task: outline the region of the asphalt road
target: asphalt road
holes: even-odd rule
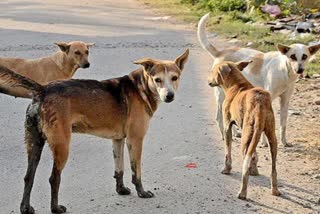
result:
[[[154,192],[156,197],[149,199],[139,199],[135,191],[129,196],[118,196],[115,191],[115,185],[111,141],[105,139],[84,135],[73,134],[70,158],[63,173],[60,194],[60,203],[66,206],[69,213],[85,214],[90,213],[232,213],[256,212],[262,209],[271,212],[280,211],[271,206],[262,206],[260,202],[240,201],[235,197],[240,185],[240,163],[235,163],[233,176],[220,175],[220,170],[223,165],[223,145],[213,120],[214,105],[213,98],[213,91],[207,86],[206,73],[210,66],[210,58],[197,45],[194,31],[182,25],[166,20],[159,20],[154,12],[131,0],[77,0],[66,1],[60,0],[10,0],[0,2],[0,56],[10,56],[32,58],[49,55],[58,49],[52,43],[59,41],[79,40],[97,43],[90,51],[91,69],[77,71],[75,78],[105,79],[125,75],[137,67],[131,62],[145,56],[163,59],[173,59],[188,48],[192,51],[184,72],[177,98],[173,103],[161,105],[151,122],[150,128],[145,139],[143,154],[143,180],[145,188]],[[30,101],[1,95],[0,100],[0,214],[19,213],[19,206],[23,189],[23,179],[27,164],[24,142],[24,120],[26,107]],[[50,150],[46,146],[36,176],[31,202],[38,213],[50,213],[50,188],[48,180],[51,172],[52,162]],[[255,197],[250,191],[254,189],[265,192],[266,197],[275,200],[269,193],[269,179],[264,176],[251,187],[248,196]],[[133,190],[127,152],[126,153],[125,183]],[[191,162],[196,163],[197,168],[189,169],[184,166]]]

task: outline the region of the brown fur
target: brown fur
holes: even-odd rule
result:
[[[272,195],[280,195],[277,186],[276,164],[277,146],[277,142],[275,132],[275,123],[274,114],[272,108],[272,101],[269,93],[261,88],[255,87],[248,81],[244,77],[240,71],[244,69],[250,62],[241,62],[237,64],[224,61],[214,66],[209,83],[210,86],[219,86],[223,88],[226,96],[223,105],[223,115],[225,131],[226,154],[225,167],[222,172],[224,174],[229,174],[231,170],[231,149],[232,135],[231,128],[234,123],[236,125],[242,129],[241,148],[244,161],[243,165],[241,190],[237,196],[241,199],[245,199],[247,194],[247,186],[249,174],[254,175],[258,175],[256,147],[259,141],[261,135],[264,131],[268,137],[272,161],[272,177],[271,181],[272,185]]]
[[[75,73],[77,69],[81,67],[84,68],[89,67],[90,63],[88,61],[88,48],[94,44],[77,41],[67,43],[63,42],[55,43],[61,50],[50,56],[36,59],[8,58],[0,58],[0,65],[4,66],[17,73],[35,81],[40,84],[43,85],[55,80],[59,80],[70,79]],[[1,92],[7,94],[12,95],[18,97],[31,98],[29,94],[24,90],[18,91],[20,90],[9,88],[4,88],[0,85]]]
[[[114,152],[116,187],[116,191],[122,195],[130,194],[130,189],[123,185],[123,149],[125,141],[128,147],[132,172],[132,181],[136,188],[139,197],[146,198],[153,197],[153,193],[143,189],[141,178],[141,160],[143,140],[149,126],[150,120],[159,105],[160,99],[158,88],[163,88],[154,80],[164,75],[177,77],[177,79],[172,79],[171,84],[173,88],[177,89],[182,69],[188,57],[188,50],[174,61],[163,61],[147,58],[141,59],[134,63],[144,66],[125,76],[104,81],[88,80],[79,80],[57,81],[43,86],[0,66],[0,80],[4,85],[25,88],[29,94],[34,94],[33,103],[28,107],[26,125],[26,140],[28,155],[28,168],[25,179],[25,189],[20,212],[29,214],[34,212],[30,204],[30,195],[35,172],[39,161],[45,139],[52,150],[54,163],[50,179],[51,189],[51,211],[62,213],[66,211],[65,207],[58,204],[58,195],[61,173],[67,161],[69,153],[71,133],[73,132],[89,134],[105,138],[112,139]]]

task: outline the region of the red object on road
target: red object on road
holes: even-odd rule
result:
[[[189,168],[197,168],[197,167],[196,163],[189,163],[184,167]]]

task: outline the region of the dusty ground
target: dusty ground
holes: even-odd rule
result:
[[[10,0],[0,2],[0,56],[38,57],[50,54],[56,50],[52,43],[58,41],[82,40],[96,43],[90,54],[91,66],[89,70],[81,70],[76,74],[76,78],[85,78],[104,79],[123,75],[136,68],[132,61],[147,56],[170,60],[187,48],[191,48],[191,55],[185,71],[177,99],[170,105],[163,104],[153,119],[145,141],[143,161],[143,178],[146,189],[153,191],[157,197],[150,199],[139,199],[135,193],[126,197],[118,196],[115,192],[115,182],[113,178],[113,165],[111,144],[104,139],[82,135],[73,135],[70,158],[63,173],[60,199],[61,203],[67,206],[69,213],[85,214],[92,213],[244,213],[320,213],[319,198],[320,181],[318,177],[319,171],[319,162],[314,158],[310,158],[300,153],[306,149],[290,134],[289,139],[293,139],[294,147],[287,149],[280,147],[278,162],[278,173],[280,186],[283,196],[278,198],[270,195],[270,160],[267,148],[259,148],[260,160],[260,176],[250,178],[248,197],[247,201],[237,200],[236,195],[240,185],[241,163],[238,143],[234,143],[233,158],[234,166],[231,176],[219,174],[223,164],[223,144],[212,117],[215,109],[212,89],[206,85],[206,72],[210,66],[210,57],[198,47],[194,32],[189,27],[166,20],[157,19],[158,14],[133,0],[76,0],[69,1],[57,0]],[[23,123],[24,113],[29,101],[0,95],[0,214],[19,213],[19,205],[23,188],[23,178],[26,166],[26,157],[23,141]],[[48,180],[52,164],[50,151],[47,147],[43,153],[41,162],[37,172],[31,201],[38,213],[49,213],[49,205],[50,197]],[[130,180],[130,171],[126,157],[125,183],[133,190]],[[196,163],[197,168],[189,169],[184,166],[192,162]],[[304,115],[290,116],[290,121],[293,126],[292,119],[300,120]],[[303,114],[310,106],[298,108]],[[296,127],[300,129],[306,126],[302,124]],[[312,124],[316,129],[320,125]]]
[[[317,78],[300,79],[296,85],[295,92],[291,101],[291,113],[289,119],[289,141],[293,142],[297,146],[304,147],[297,151],[314,159],[320,159],[320,96],[320,79]]]

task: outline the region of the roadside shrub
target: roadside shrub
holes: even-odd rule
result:
[[[200,0],[199,3],[202,6],[211,11],[223,11],[223,12],[239,10],[237,11],[245,11],[246,7],[246,4],[244,0]]]
[[[235,10],[241,11],[245,11],[246,7],[246,4],[244,0],[181,0],[181,3],[195,5],[200,9],[203,9],[211,11],[221,11],[225,12],[230,11],[237,11]]]

